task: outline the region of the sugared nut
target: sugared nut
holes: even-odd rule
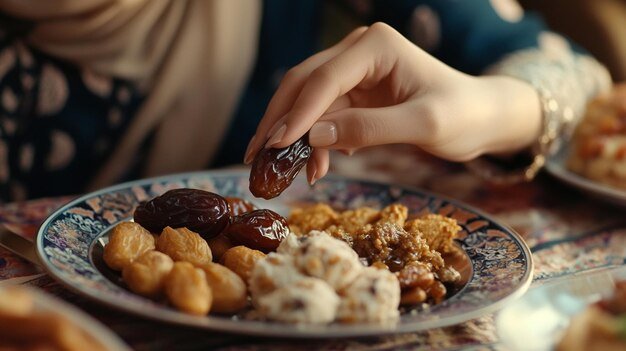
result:
[[[221,234],[207,241],[212,253],[214,261],[219,261],[224,253],[228,250],[234,246],[230,240],[225,235]]]
[[[245,246],[237,246],[230,249],[224,253],[221,259],[221,263],[229,269],[236,273],[243,281],[247,283],[251,274],[251,272],[257,261],[267,256],[261,251],[251,249]]]
[[[212,312],[223,313],[234,313],[243,309],[247,304],[247,290],[245,282],[235,273],[223,265],[215,263],[210,263],[200,268],[204,270],[207,281],[211,289],[213,297]]]
[[[108,243],[104,249],[103,258],[106,264],[112,269],[119,271],[131,263],[138,257],[147,251],[154,250],[155,246],[155,240],[151,233],[137,223],[133,222],[121,222],[114,227],[110,234]]]
[[[158,239],[156,245],[157,250],[166,254],[171,257],[174,261],[182,261],[189,262],[196,266],[202,266],[212,261],[212,253],[206,241],[198,234],[186,228],[180,228],[174,229],[170,227],[165,227]]]
[[[173,260],[165,254],[157,251],[148,251],[139,257],[123,269],[122,274],[123,280],[128,286],[130,290],[140,295],[147,296],[157,296],[162,292],[165,278],[171,270],[174,264]]]
[[[165,292],[171,304],[181,311],[191,314],[198,315],[206,315],[210,310],[212,303],[212,292],[207,282],[205,273],[202,269],[194,267],[190,262],[176,262],[170,272],[165,279]]]

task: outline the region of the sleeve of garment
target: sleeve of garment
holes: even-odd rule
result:
[[[528,82],[543,96],[549,96],[563,112],[561,124],[573,126],[583,113],[588,100],[609,88],[612,81],[606,68],[578,46],[557,33],[550,31],[538,15],[524,11],[515,0],[408,0],[390,1],[374,0],[372,13],[376,13],[379,19],[392,25],[419,46],[447,64],[461,71],[474,75],[489,74],[511,76]]]

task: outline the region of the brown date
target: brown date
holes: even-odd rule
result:
[[[227,201],[221,196],[210,192],[194,189],[184,189],[171,190],[147,202],[141,203],[134,212],[134,220],[145,228],[154,233],[160,233],[165,227],[180,228],[185,227],[192,231],[200,234],[205,240],[218,235],[226,228],[230,220],[229,210]]]
[[[252,203],[248,201],[241,198],[235,197],[225,197],[229,207],[230,214],[232,217],[246,213],[257,209],[257,207]]]
[[[275,250],[283,239],[290,233],[289,228],[285,219],[278,214],[270,210],[265,209],[255,210],[233,218],[232,222],[224,234],[234,242],[266,253]]]
[[[261,149],[257,154],[252,164],[250,176],[250,191],[254,196],[269,199],[273,198],[281,194],[292,182],[299,172],[309,159],[312,153],[312,147],[308,144],[308,133],[288,147],[282,148],[275,148]]]

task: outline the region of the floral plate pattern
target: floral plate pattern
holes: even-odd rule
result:
[[[507,302],[522,295],[531,283],[533,267],[529,249],[517,234],[470,207],[442,197],[409,188],[330,176],[310,187],[299,177],[279,198],[268,201],[250,198],[248,187],[248,171],[207,171],[168,176],[125,183],[88,194],[69,203],[51,215],[41,226],[36,241],[38,254],[49,274],[72,290],[102,303],[137,315],[177,324],[236,333],[285,337],[325,338],[410,332],[456,324],[497,310]],[[119,286],[100,271],[94,260],[94,254],[101,245],[98,241],[118,222],[130,219],[137,204],[171,189],[182,187],[196,188],[215,192],[225,196],[237,196],[249,199],[262,208],[270,208],[284,215],[288,214],[290,205],[308,202],[325,202],[336,208],[352,208],[360,206],[382,207],[395,201],[407,206],[412,214],[431,212],[455,218],[463,229],[456,241],[467,254],[472,265],[468,282],[460,291],[439,304],[422,310],[406,311],[396,325],[388,326],[359,325],[297,326],[216,316],[198,317],[188,315],[134,294]]]

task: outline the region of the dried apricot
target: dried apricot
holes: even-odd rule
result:
[[[266,256],[262,251],[254,250],[244,246],[237,246],[230,249],[224,253],[221,259],[221,264],[222,264],[234,272],[242,278],[244,282],[248,282],[252,270],[258,261]]]
[[[201,315],[206,315],[210,310],[212,303],[212,293],[206,279],[206,276],[203,270],[195,267],[189,262],[176,262],[170,272],[165,279],[165,292],[171,304],[180,310],[190,314]]]
[[[171,270],[174,264],[173,260],[165,254],[157,251],[148,251],[139,257],[123,269],[122,274],[123,279],[131,291],[144,296],[158,296],[162,291],[165,278]]]
[[[155,248],[155,241],[153,236],[147,230],[137,223],[133,222],[121,222],[113,228],[109,236],[109,241],[104,248],[103,258],[106,264],[112,269],[120,271],[127,265],[142,254]]]
[[[207,281],[212,291],[213,301],[211,311],[219,313],[234,313],[243,309],[247,304],[247,290],[246,283],[235,273],[223,265],[215,263],[210,263],[201,267],[205,273]]]
[[[206,241],[198,234],[186,228],[180,228],[174,229],[170,227],[165,227],[162,233],[159,237],[156,244],[156,249],[166,254],[175,261],[187,261],[197,266],[201,266],[212,261],[212,253]]]

